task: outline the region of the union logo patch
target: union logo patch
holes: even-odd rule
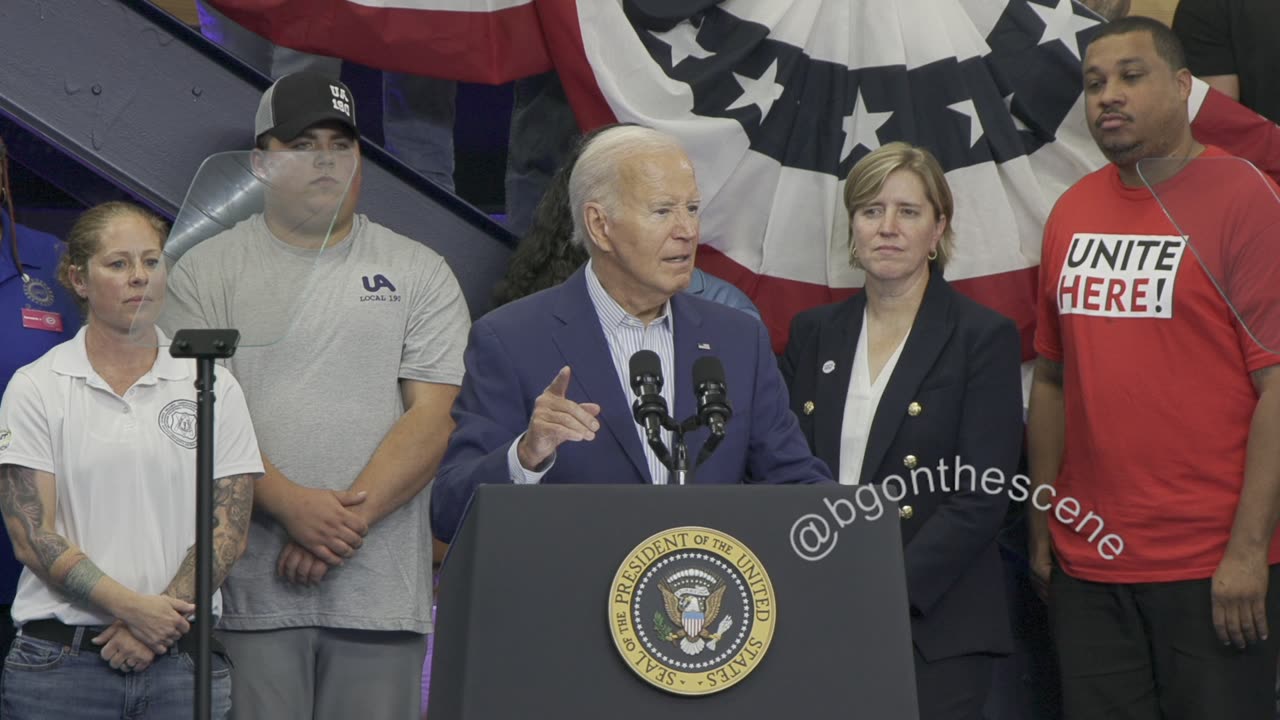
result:
[[[629,667],[646,681],[663,690],[682,695],[705,695],[725,690],[748,676],[759,664],[768,649],[776,622],[776,602],[770,578],[756,556],[735,538],[705,527],[678,527],[651,536],[629,553],[614,577],[610,595],[609,622],[615,645]]]
[[[52,304],[54,300],[54,293],[52,288],[45,282],[39,278],[28,276],[24,278],[23,290],[25,295],[29,301],[39,306],[46,307]]]
[[[185,399],[179,399],[171,402],[162,409],[158,416],[158,425],[162,432],[174,442],[183,448],[190,449],[196,448],[197,441],[196,420],[196,404],[193,400]]]

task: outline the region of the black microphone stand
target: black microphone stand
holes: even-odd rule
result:
[[[632,371],[632,388],[637,397],[632,406],[634,420],[644,427],[646,442],[662,465],[671,472],[669,484],[684,485],[691,482],[694,470],[706,461],[724,438],[724,422],[732,412],[724,398],[717,401],[722,408],[724,419],[717,423],[704,416],[703,400],[699,398],[699,411],[679,424],[669,414],[666,402],[657,391],[661,388],[660,374],[655,379],[637,368],[635,360],[642,353],[651,351],[642,351],[633,356]],[[712,432],[700,451],[696,464],[691,467],[685,435],[703,425],[707,425]],[[673,432],[673,454],[662,440],[661,433],[663,429]],[[723,394],[723,384],[722,379],[717,386]],[[649,362],[656,364],[657,360],[655,355]],[[658,420],[656,425],[648,421]]]
[[[697,459],[696,466],[699,466],[706,461],[718,446],[720,442],[724,439],[724,433],[717,433],[713,431],[703,445],[700,451]]]
[[[660,461],[671,473],[671,484],[684,485],[691,482],[694,469],[704,461],[709,452],[702,452],[696,465],[691,467],[689,461],[689,455],[684,435],[700,426],[699,417],[695,415],[678,424],[663,410],[661,417],[661,427],[673,432],[673,443],[674,453],[668,450],[658,433],[647,433],[647,441]]]
[[[670,452],[666,446],[662,441],[659,431],[646,433],[647,443],[661,463],[669,469],[672,467],[672,457]],[[664,414],[662,416],[662,427],[667,427],[670,418]]]
[[[682,433],[680,433],[674,438],[675,454],[672,470],[672,476],[677,485],[685,485],[689,480],[690,471],[687,446]]]
[[[211,716],[211,638],[212,622],[211,603],[212,593],[212,533],[214,453],[215,360],[233,357],[240,338],[239,330],[202,329],[177,331],[171,343],[170,355],[175,358],[194,358],[197,362],[196,396],[197,412],[197,445],[196,560],[195,627],[197,646],[195,677],[194,720],[208,720]]]

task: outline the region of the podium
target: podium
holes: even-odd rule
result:
[[[481,485],[441,569],[428,713],[430,720],[726,718],[812,717],[917,720],[911,632],[897,506],[881,496],[881,512],[864,512],[855,501],[855,486],[779,486]],[[871,488],[861,488],[864,506]]]

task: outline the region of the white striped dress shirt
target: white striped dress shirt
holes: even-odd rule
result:
[[[647,325],[627,312],[604,290],[589,261],[586,270],[586,279],[588,292],[597,312],[619,381],[629,405],[635,398],[630,383],[630,357],[640,350],[651,350],[660,358],[663,381],[661,393],[667,405],[668,413],[674,415],[674,357],[673,324],[669,299],[664,305],[660,316]],[[666,484],[671,473],[648,445],[643,426],[635,422],[634,427],[645,453],[651,479],[654,484]],[[664,429],[661,433],[664,444],[671,449],[672,432]]]
[[[659,317],[647,325],[625,311],[603,288],[589,261],[585,271],[588,293],[596,311],[609,349],[624,398],[629,407],[635,397],[630,385],[629,368],[630,356],[642,349],[650,350],[659,356],[664,380],[661,394],[667,404],[668,413],[674,413],[674,355],[673,324],[670,301],[665,304]],[[512,482],[519,484],[536,484],[554,464],[554,458],[538,471],[528,470],[520,465],[517,454],[517,445],[523,434],[510,447],[508,453],[508,470]],[[634,423],[647,463],[651,480],[655,484],[667,484],[671,473],[648,445],[643,426],[638,423]],[[663,441],[670,450],[672,433],[665,429],[661,432]]]

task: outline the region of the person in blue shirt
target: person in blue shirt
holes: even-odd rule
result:
[[[7,317],[0,318],[0,346],[5,349],[0,355],[0,393],[17,369],[37,359],[54,346],[74,336],[81,326],[81,315],[73,297],[55,281],[56,269],[63,250],[63,242],[57,238],[14,222],[11,209],[0,207],[0,297],[0,306]]]
[[[531,227],[521,240],[510,260],[507,273],[494,290],[494,306],[499,306],[541,290],[558,285],[571,276],[587,259],[587,250],[570,242],[573,229],[573,220],[569,206],[568,188],[571,171],[584,145],[603,130],[633,123],[603,126],[587,134],[581,139],[552,179],[535,210]],[[746,294],[729,282],[695,268],[689,287],[684,292],[740,310],[760,320],[760,313]]]
[[[718,277],[695,268],[689,287],[684,292],[740,310],[761,321],[761,316],[757,308],[745,293],[729,282]]]
[[[64,242],[53,236],[15,223],[5,144],[0,140],[0,348],[0,395],[4,391],[16,370],[36,360],[56,345],[73,338],[81,326],[81,313],[74,297],[57,282],[56,275],[59,260],[64,250]],[[7,533],[0,535],[0,592],[0,647],[7,650],[13,631],[8,619],[22,567],[16,560]],[[6,442],[7,430],[0,427],[0,443]]]

